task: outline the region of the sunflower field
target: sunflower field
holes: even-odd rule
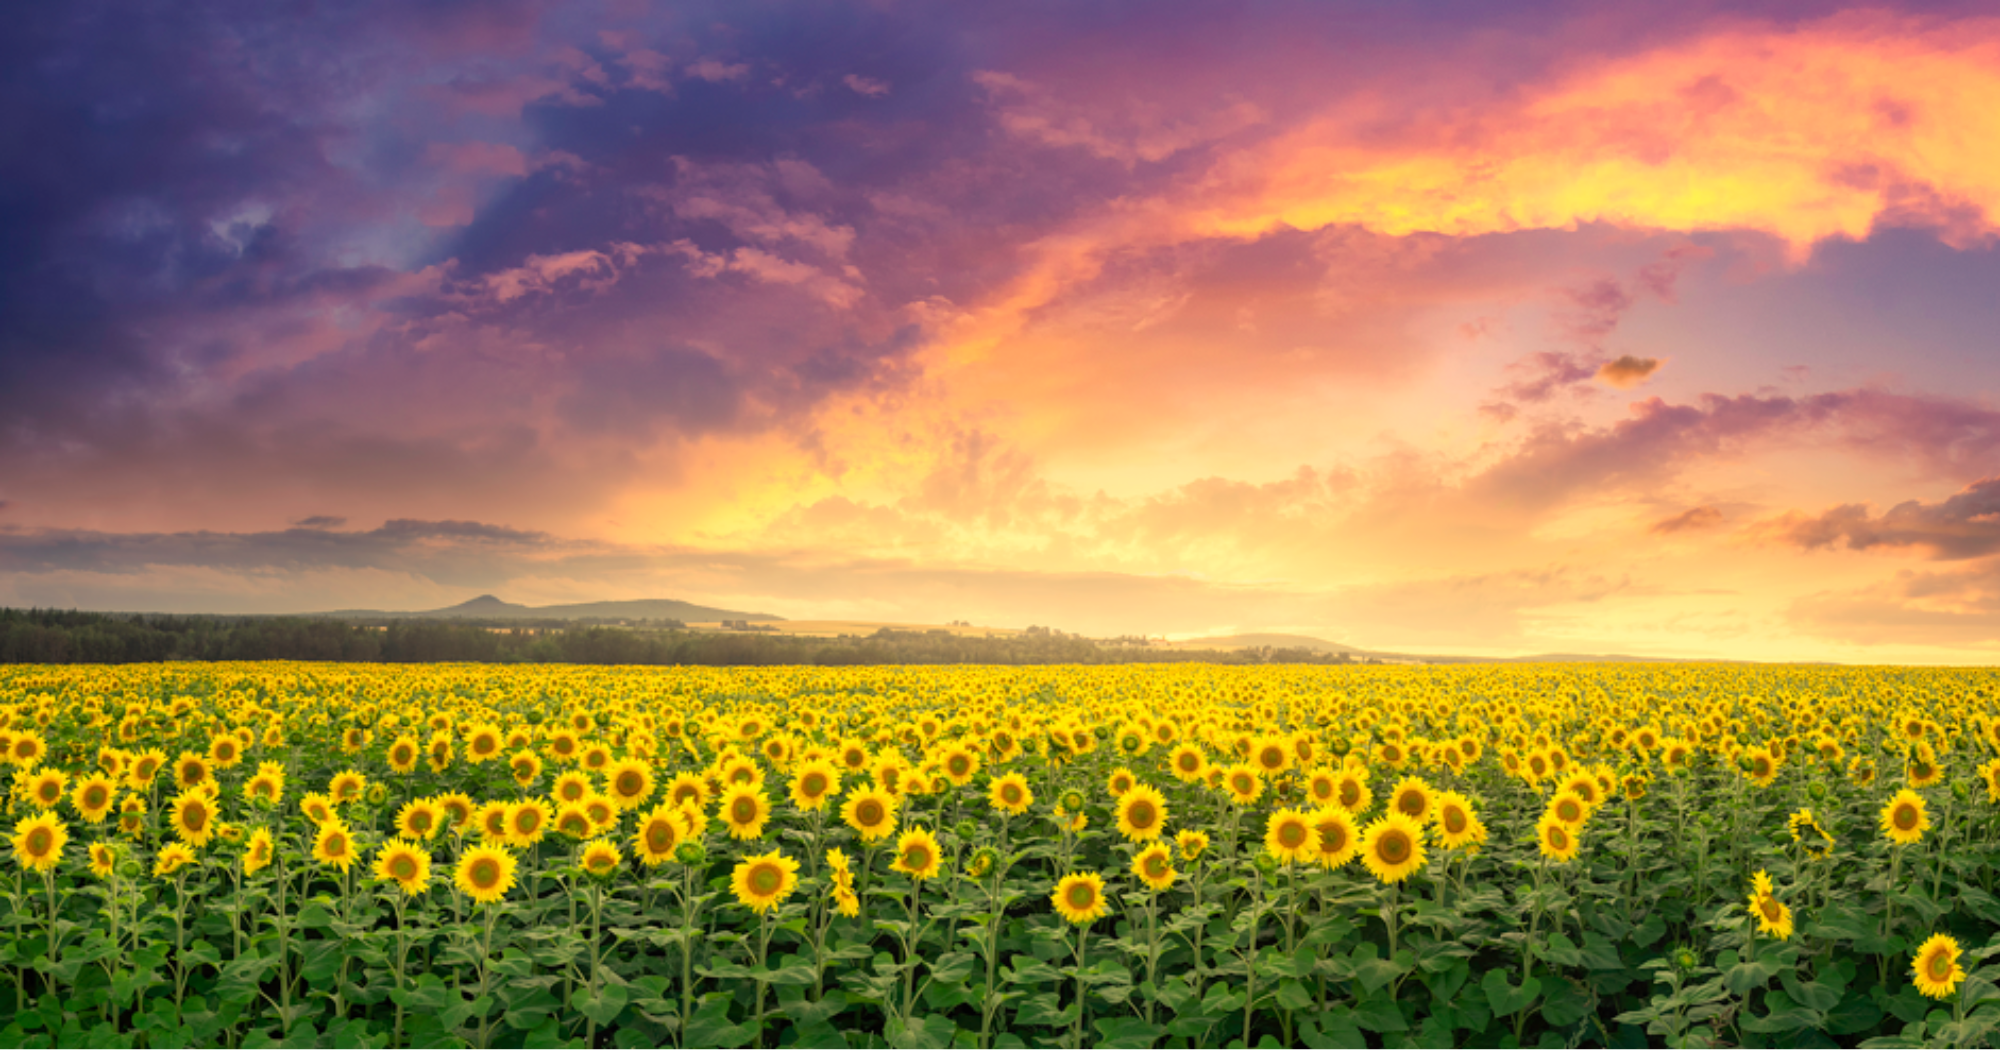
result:
[[[1983,1045],[2000,1029],[2000,704],[1990,671],[1709,665],[1370,667],[1204,666],[674,669],[261,663],[0,668],[0,750],[9,772],[0,896],[0,1043],[27,1046],[1672,1046]]]

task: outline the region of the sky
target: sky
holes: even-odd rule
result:
[[[1294,632],[1376,649],[1503,655],[1558,652],[1871,663],[2000,663],[2000,22],[1984,4],[1303,2],[1202,5],[1106,3],[165,2],[77,0],[14,12],[0,53],[0,605],[239,613],[438,608],[487,592],[525,604],[663,597],[793,618],[1056,627],[1098,636]]]

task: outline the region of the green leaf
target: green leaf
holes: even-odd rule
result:
[[[1408,1022],[1394,1001],[1370,998],[1356,1003],[1352,1016],[1353,1022],[1361,1028],[1380,1033],[1407,1031]]]
[[[614,984],[598,990],[594,996],[585,994],[585,990],[580,988],[571,998],[570,1006],[601,1027],[607,1027],[623,1010],[627,1003],[629,994],[626,988]]]
[[[1539,979],[1530,975],[1519,985],[1512,984],[1503,970],[1495,969],[1489,971],[1480,983],[1495,1017],[1509,1017],[1526,1009],[1535,1002],[1541,993],[1542,985]]]
[[[1151,1047],[1165,1032],[1165,1027],[1137,1018],[1123,1018],[1114,1020],[1097,1020],[1092,1023],[1102,1037],[1095,1045],[1112,1048],[1132,1048]]]

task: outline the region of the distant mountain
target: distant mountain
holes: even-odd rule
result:
[[[699,606],[683,601],[662,599],[600,602],[535,607],[507,602],[491,595],[483,595],[454,606],[427,611],[342,610],[319,614],[328,618],[353,619],[468,619],[491,620],[677,620],[688,623],[733,620],[753,622],[777,622],[784,618],[760,613],[749,613]]]

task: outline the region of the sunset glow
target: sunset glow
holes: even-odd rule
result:
[[[663,597],[800,619],[1052,626],[1096,636],[1292,632],[1378,650],[1489,655],[1584,653],[1766,660],[1995,663],[2000,629],[2000,22],[1971,5],[1261,5],[1237,14],[1141,5],[666,5],[608,0],[315,8],[49,5],[1,47],[12,84],[0,183],[0,605],[214,613],[437,608],[487,592],[528,604]]]

